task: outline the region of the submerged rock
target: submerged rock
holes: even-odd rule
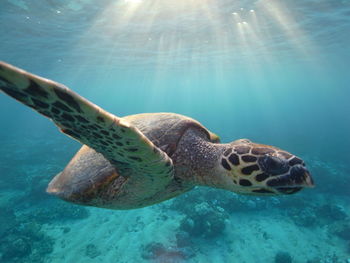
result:
[[[190,248],[183,248],[175,247],[169,246],[171,247],[166,247],[162,244],[158,242],[152,242],[142,247],[141,255],[143,259],[150,260],[161,263],[165,262],[170,263],[176,263],[183,262],[195,256],[195,255],[194,251]]]
[[[92,259],[93,259],[101,255],[101,253],[98,249],[94,244],[91,243],[89,244],[85,247],[85,255]]]
[[[292,263],[292,259],[291,255],[287,252],[279,251],[275,256],[274,262],[277,263]]]

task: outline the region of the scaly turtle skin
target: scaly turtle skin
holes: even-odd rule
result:
[[[84,144],[63,171],[54,177],[47,188],[48,192],[68,201],[80,204],[113,209],[133,209],[155,204],[171,198],[190,190],[197,185],[219,188],[242,194],[265,195],[274,195],[295,193],[305,187],[313,187],[313,181],[302,160],[294,155],[272,146],[257,144],[245,139],[237,140],[227,144],[220,144],[218,136],[210,132],[200,123],[188,117],[172,113],[149,113],[132,115],[121,118],[107,112],[60,84],[31,74],[0,61],[0,90],[52,120],[62,132]]]

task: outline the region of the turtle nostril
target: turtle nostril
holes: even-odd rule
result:
[[[259,159],[259,163],[261,167],[264,171],[273,175],[283,174],[289,170],[287,161],[278,157],[272,156],[267,156],[269,155],[262,157]]]

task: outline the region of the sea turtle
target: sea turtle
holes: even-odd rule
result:
[[[182,115],[171,113],[148,113],[119,117],[105,111],[61,84],[33,75],[11,65],[0,62],[0,88],[3,92],[51,119],[63,133],[84,144],[61,173],[55,176],[48,186],[47,192],[74,203],[112,209],[131,209],[145,207],[172,198],[190,190],[198,185],[224,189],[242,194],[259,195],[268,195],[291,194],[297,192],[303,188],[313,186],[313,180],[303,161],[294,155],[275,147],[254,143],[246,139],[241,139],[225,144],[219,143],[219,137],[210,131],[197,121]]]

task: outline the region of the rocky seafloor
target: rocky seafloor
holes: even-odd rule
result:
[[[317,187],[291,196],[269,197],[256,197],[237,195],[229,192],[207,188],[198,188],[179,197],[155,206],[129,211],[114,211],[79,206],[67,203],[45,194],[45,187],[52,177],[62,169],[69,158],[66,154],[76,148],[76,144],[57,148],[57,142],[53,143],[39,140],[40,146],[37,151],[29,153],[12,141],[3,142],[0,152],[2,156],[0,176],[0,262],[10,262],[150,262],[170,263],[181,262],[237,262],[248,263],[252,262],[299,263],[350,263],[350,213],[348,167],[336,163],[319,161],[316,157],[305,158],[315,178]]]

